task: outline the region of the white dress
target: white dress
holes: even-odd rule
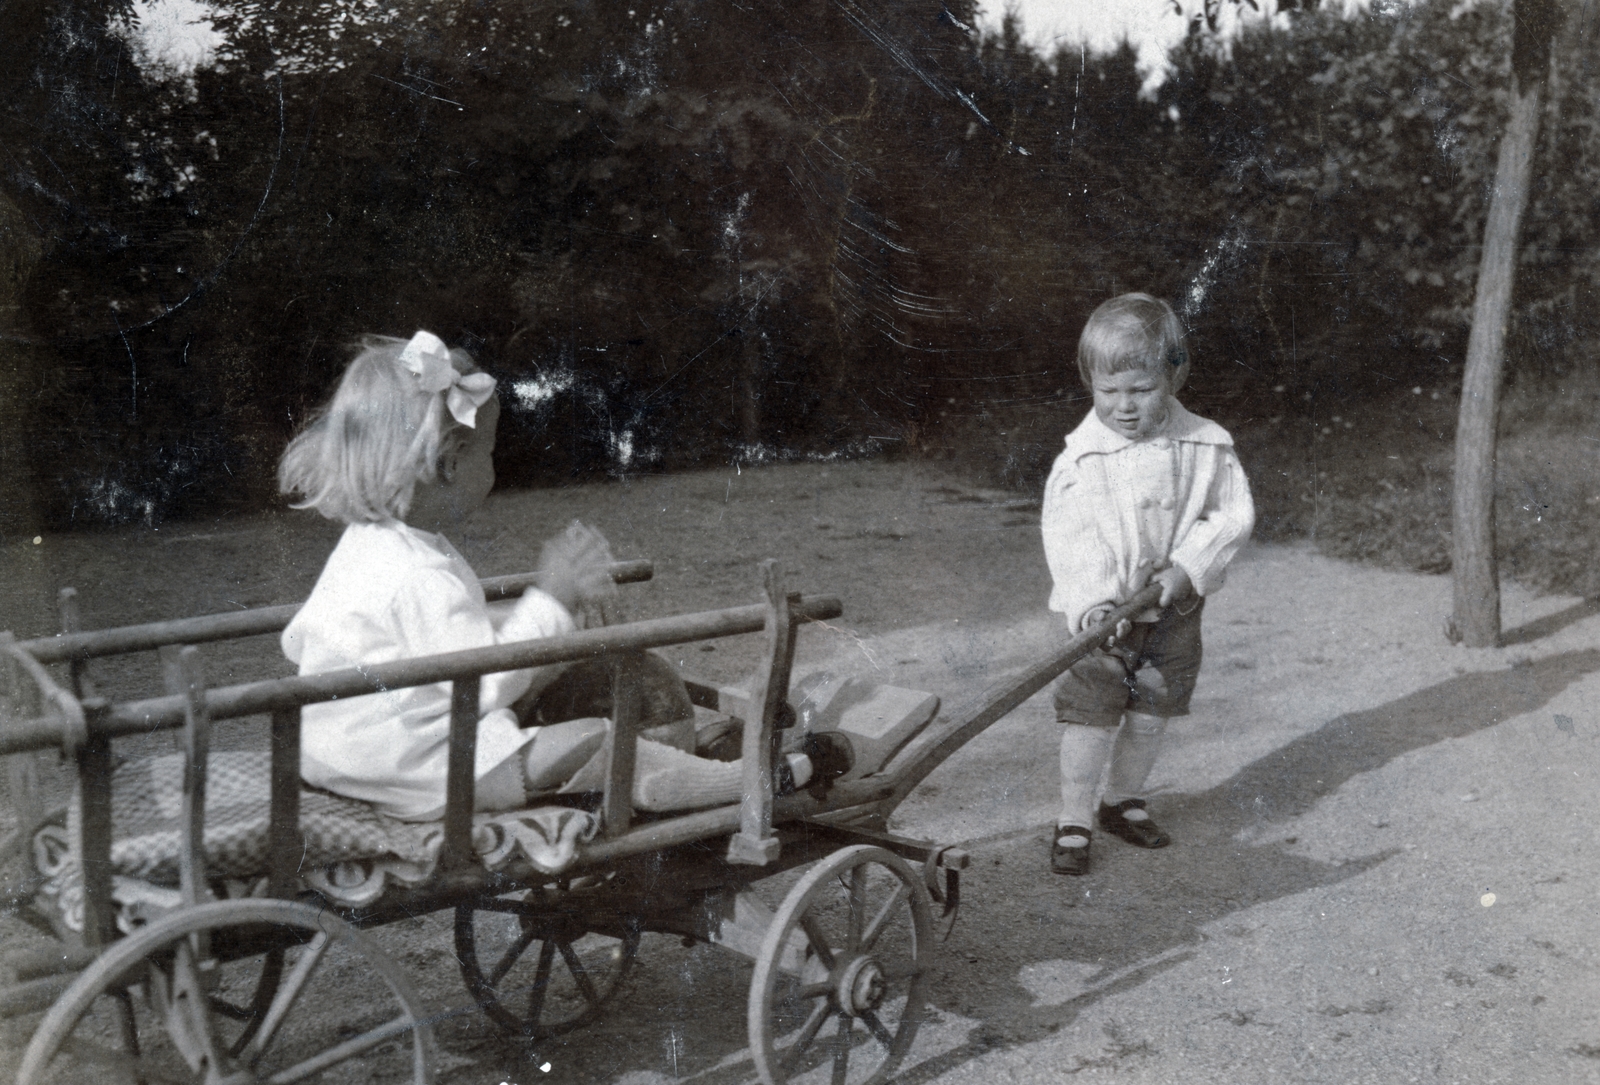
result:
[[[572,616],[552,597],[531,588],[501,622],[495,622],[473,569],[445,538],[393,522],[349,525],[328,560],[308,601],[282,633],[282,650],[304,675],[566,633],[576,628]],[[301,775],[311,785],[374,804],[379,811],[405,820],[440,817],[445,799],[450,702],[448,682],[310,705],[303,710]],[[519,728],[510,706],[539,677],[549,680],[559,668],[547,668],[548,675],[525,670],[483,676],[474,774],[480,778],[528,745],[536,730]]]

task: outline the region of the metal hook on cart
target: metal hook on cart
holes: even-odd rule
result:
[[[932,851],[925,862],[923,871],[926,884],[933,901],[943,907],[937,923],[940,931],[940,942],[948,941],[958,917],[960,901],[960,869],[966,865],[967,855],[963,850],[952,846],[941,846]],[[943,887],[939,883],[938,872],[943,867],[945,875]]]

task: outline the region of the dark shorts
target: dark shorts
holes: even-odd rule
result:
[[[1168,607],[1154,623],[1134,623],[1129,635],[1110,649],[1098,648],[1072,666],[1057,683],[1054,694],[1055,713],[1059,721],[1106,727],[1116,726],[1126,710],[1162,717],[1187,716],[1202,657],[1201,626],[1202,600],[1189,614],[1180,614],[1175,607]]]

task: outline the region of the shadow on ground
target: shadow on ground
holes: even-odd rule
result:
[[[1371,772],[1412,751],[1471,734],[1542,707],[1571,683],[1600,669],[1600,649],[1565,653],[1498,671],[1464,674],[1370,710],[1343,715],[1267,754],[1209,791],[1161,799],[1158,813],[1179,839],[1175,847],[1145,854],[1114,840],[1097,841],[1095,869],[1083,879],[1049,876],[1047,828],[967,844],[975,859],[964,883],[963,914],[935,969],[930,995],[935,1008],[976,1022],[962,1045],[902,1070],[895,1080],[906,1085],[928,1082],[988,1051],[1038,1041],[1072,1022],[1082,1011],[1109,996],[1141,985],[1187,958],[1206,927],[1250,906],[1345,881],[1387,860],[1392,850],[1335,865],[1292,853],[1293,836],[1278,836],[1271,843],[1241,844],[1236,838],[1300,815],[1358,774]],[[505,1066],[512,1080],[537,1080],[545,1057],[578,1070],[572,1080],[609,1081],[630,1071],[656,1071],[717,1085],[750,1079],[749,1061],[720,1065],[746,1044],[744,1015],[749,966],[717,949],[695,949],[651,962],[649,945],[641,959],[642,974],[604,1023],[582,1034],[549,1042],[533,1057],[501,1045],[488,1062]],[[1028,965],[1065,960],[1087,966],[1079,994],[1045,1006],[1017,978]],[[1105,1050],[1079,1068],[1105,1062]]]
[[[1563,629],[1600,613],[1600,598],[1583,599],[1554,613],[1506,632],[1500,638],[1501,647],[1510,647],[1531,643],[1553,635]]]

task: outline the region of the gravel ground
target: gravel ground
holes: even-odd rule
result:
[[[896,831],[962,845],[973,854],[962,910],[931,983],[933,1012],[897,1080],[916,1083],[1093,1080],[1136,1082],[1600,1082],[1600,975],[1594,926],[1600,674],[1600,606],[1506,589],[1506,648],[1452,649],[1439,632],[1450,602],[1447,579],[1373,570],[1323,559],[1306,547],[1248,547],[1206,612],[1207,659],[1192,717],[1175,722],[1154,779],[1153,811],[1176,842],[1159,853],[1097,840],[1093,873],[1066,879],[1048,873],[1047,847],[1056,794],[1055,727],[1045,698],[1035,698],[948,760],[896,813]],[[845,619],[804,631],[797,670],[842,669],[937,693],[953,708],[1039,653],[1052,636],[1035,510],[1012,495],[971,489],[922,465],[793,465],[642,479],[566,491],[496,495],[462,548],[485,575],[531,567],[539,540],[574,515],[602,526],[622,556],[653,556],[658,579],[628,593],[636,617],[749,600],[759,557],[780,557],[798,589],[841,595]],[[307,518],[282,516],[24,541],[0,552],[12,574],[0,595],[0,626],[27,635],[47,628],[54,588],[79,583],[91,625],[288,601],[306,592],[335,536]],[[505,1042],[476,1014],[442,1021],[443,1081],[457,1083],[749,1081],[743,1010],[750,966],[721,951],[648,935],[636,975],[607,1019],[532,1053]],[[443,915],[377,932],[443,1011],[464,1003]],[[215,681],[284,673],[270,643],[207,653]],[[746,672],[757,648],[748,638],[681,655],[690,669],[723,680]],[[129,667],[106,675],[117,690],[148,686],[149,676]],[[242,725],[223,740],[246,745],[260,736]],[[0,934],[10,944],[26,937],[8,921]],[[8,1026],[13,1046],[31,1025]]]

